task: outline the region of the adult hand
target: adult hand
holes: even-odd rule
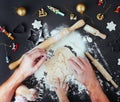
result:
[[[68,61],[69,63],[69,65],[75,77],[78,81],[82,83],[89,89],[94,88],[92,87],[96,87],[94,86],[99,84],[99,83],[91,66],[88,60],[83,58],[83,59],[79,57],[74,57],[76,58],[72,58]]]
[[[104,93],[100,85],[98,80],[97,79],[93,70],[90,64],[87,59],[83,59],[79,57],[75,57],[77,58],[73,58],[69,60],[70,68],[71,68],[74,75],[77,80],[85,85],[89,92],[90,97],[92,102],[110,102],[106,95]]]
[[[35,71],[39,69],[42,64],[46,59],[46,52],[43,50],[39,49],[36,49],[32,50],[32,51],[25,54],[19,67],[20,68],[17,68],[7,81],[3,83],[0,87],[0,97],[3,97],[1,98],[0,98],[0,102],[10,102],[13,96],[15,91],[20,84],[29,76],[35,72]]]
[[[31,75],[36,71],[39,69],[42,64],[46,59],[46,54],[45,50],[42,50],[37,48],[33,50],[32,51],[25,54],[21,63],[18,69],[20,74],[24,76],[25,78]]]

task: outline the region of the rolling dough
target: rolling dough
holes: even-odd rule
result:
[[[62,81],[66,80],[66,78],[70,75],[72,75],[72,73],[68,66],[68,62],[67,64],[68,59],[69,59],[75,56],[70,50],[69,48],[65,47],[61,47],[57,49],[56,49],[53,54],[54,56],[49,59],[45,62],[45,66],[47,74],[46,79],[48,84],[52,85],[52,86],[56,85],[56,79],[58,78]]]

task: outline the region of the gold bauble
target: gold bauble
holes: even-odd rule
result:
[[[81,14],[83,14],[85,11],[86,7],[83,3],[79,3],[78,5],[77,3],[76,10],[76,11],[80,13]]]
[[[26,8],[24,7],[19,7],[16,9],[16,13],[20,16],[25,16],[26,14]]]
[[[98,13],[96,17],[97,17],[97,19],[101,21],[102,20],[104,19],[104,15],[102,13]]]

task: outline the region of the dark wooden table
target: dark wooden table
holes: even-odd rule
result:
[[[75,23],[75,21],[71,21],[69,18],[70,11],[69,13],[66,9],[67,9],[78,16],[79,19],[83,18],[87,23],[99,29],[99,30],[107,35],[107,39],[103,40],[97,37],[90,35],[95,43],[98,45],[101,52],[109,66],[106,70],[113,76],[113,81],[114,79],[119,86],[120,84],[120,66],[117,65],[117,59],[120,58],[120,13],[115,13],[114,11],[117,6],[120,5],[119,0],[114,1],[112,0],[106,0],[106,4],[105,7],[97,5],[98,0],[58,0],[60,1],[52,0],[20,0],[22,1],[14,0],[10,0],[12,1],[6,0],[1,0],[0,3],[0,26],[5,26],[8,31],[12,33],[15,38],[15,41],[12,41],[6,37],[3,33],[0,33],[0,43],[5,43],[9,45],[13,43],[13,42],[17,42],[19,44],[19,48],[18,51],[14,52],[10,49],[12,48],[7,48],[8,55],[10,58],[10,62],[12,62],[19,58],[19,57],[34,46],[34,45],[31,41],[27,40],[29,38],[30,34],[30,30],[32,27],[32,23],[35,19],[40,20],[44,23],[46,22],[47,23],[49,27],[49,31],[63,24],[68,25]],[[0,84],[1,84],[14,72],[10,70],[9,71],[8,65],[5,61],[5,55],[6,55],[5,51],[5,47],[2,45],[0,45]],[[119,88],[115,89],[112,85],[108,86],[106,80],[100,75],[102,80],[103,80],[103,89],[109,98],[111,102],[120,102],[120,95],[119,95],[115,93],[119,91]],[[65,13],[64,17],[57,15],[53,13],[47,9],[47,5],[51,5],[56,7],[58,8]],[[86,9],[85,14],[89,15],[88,16],[82,15],[76,12],[75,8],[78,3],[83,3],[86,5]],[[21,6],[23,6],[27,9],[27,13],[26,16],[22,17],[18,16],[16,13],[15,9]],[[108,7],[109,9],[110,4],[112,5],[110,9],[105,13],[105,17],[104,20],[100,21],[96,20],[96,15],[100,12],[104,12]],[[40,8],[44,8],[48,12],[48,16],[47,17],[39,18],[37,14],[36,13]],[[113,22],[117,24],[115,31],[109,32],[106,28],[107,23],[111,21],[115,21]],[[14,28],[22,23],[25,27],[25,31],[21,33],[16,33],[14,32]],[[80,98],[76,96],[69,95],[71,102],[74,102]],[[99,60],[104,66],[104,62],[103,62],[101,57],[99,55]],[[46,101],[46,99],[42,100],[45,102],[49,101],[50,102],[49,95]],[[80,101],[86,102],[83,97],[80,99],[84,99]],[[78,31],[83,32],[82,30],[78,30]],[[92,20],[94,21],[92,23],[91,19]],[[97,74],[100,74],[98,71]],[[93,55],[94,57],[94,52]]]

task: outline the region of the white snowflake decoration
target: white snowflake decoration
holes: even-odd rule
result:
[[[108,23],[107,24],[106,29],[108,29],[111,33],[111,31],[116,30],[116,28],[115,30],[116,24],[112,21]]]
[[[42,26],[41,21],[34,20],[34,22],[32,24],[34,29],[37,28],[35,29],[40,29]]]
[[[118,65],[120,65],[120,58],[118,58]]]

